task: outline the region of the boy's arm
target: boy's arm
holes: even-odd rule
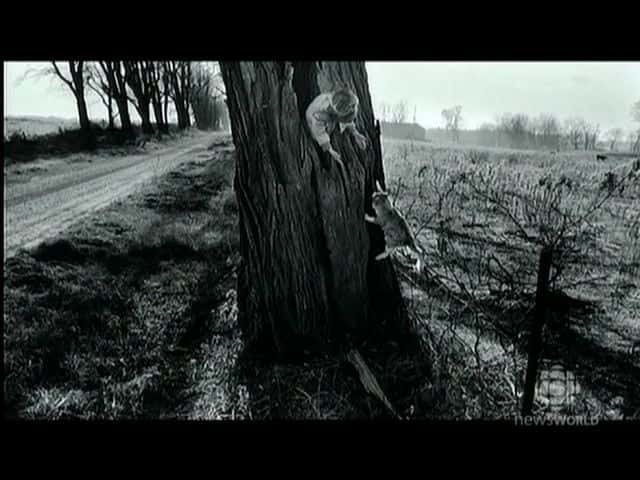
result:
[[[312,103],[308,108],[306,114],[308,126],[313,138],[323,151],[331,153],[333,149],[330,141],[330,137],[327,128],[327,120],[322,111],[318,110],[318,105]]]
[[[347,123],[339,123],[340,131],[340,133],[342,133],[346,130],[350,132],[350,133],[357,132],[357,130],[354,122],[349,122]]]
[[[360,133],[357,129],[354,122],[344,124],[340,123],[340,132],[348,131],[354,138],[361,149],[365,149],[368,143],[365,136]]]
[[[314,138],[319,145],[322,150],[327,153],[331,155],[336,160],[340,161],[341,157],[339,153],[333,149],[331,144],[329,135],[324,127],[322,128],[312,129],[312,133]]]
[[[320,95],[307,107],[306,116],[309,129],[313,138],[323,151],[327,153],[337,161],[341,163],[341,157],[339,153],[333,149],[330,140],[330,136],[328,130],[328,124],[331,119],[329,115],[326,111],[326,106],[322,99],[326,100],[326,96]]]
[[[330,141],[330,137],[326,126],[326,122],[320,112],[314,112],[310,105],[307,116],[308,125],[313,138],[318,144],[323,151],[329,154],[334,158],[339,161],[341,157],[333,148]]]

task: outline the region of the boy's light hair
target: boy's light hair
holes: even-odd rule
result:
[[[338,88],[333,93],[331,99],[331,106],[339,117],[355,117],[359,101],[358,97],[348,88]]]

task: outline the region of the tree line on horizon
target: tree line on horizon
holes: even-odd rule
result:
[[[640,153],[640,99],[631,107],[631,116],[638,124],[636,129],[626,132],[621,128],[613,128],[603,132],[598,124],[590,123],[578,116],[567,118],[563,121],[553,114],[541,114],[537,116],[531,116],[524,113],[505,113],[497,117],[495,122],[486,122],[474,129],[463,129],[462,106],[458,105],[441,110],[444,126],[433,128],[426,128],[426,139],[433,141],[452,141],[462,144],[523,149],[573,150],[587,150],[606,149],[611,151],[628,150],[634,153]],[[405,100],[392,105],[380,102],[377,109],[378,115],[382,121],[390,123],[416,123],[414,106],[413,122],[409,122],[408,113],[411,109]]]
[[[94,143],[94,133],[87,106],[87,93],[94,92],[106,110],[108,130],[119,130],[129,138],[135,137],[132,115],[134,110],[140,119],[142,133],[148,135],[169,133],[169,114],[174,112],[177,119],[177,129],[183,130],[195,124],[201,130],[220,130],[228,128],[229,122],[225,101],[224,87],[217,64],[213,62],[171,61],[121,61],[117,60],[95,61],[72,60],[65,62],[53,61],[45,68],[30,72],[38,76],[51,76],[67,87],[74,96],[80,129],[84,133],[89,143]]]

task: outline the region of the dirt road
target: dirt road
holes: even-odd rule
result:
[[[169,146],[157,148],[146,153],[114,158],[101,158],[97,155],[89,157],[86,161],[70,164],[55,160],[48,160],[57,172],[47,171],[33,176],[26,181],[15,182],[15,172],[5,172],[4,225],[4,248],[5,260],[22,248],[29,248],[61,232],[73,223],[92,212],[104,207],[118,199],[131,194],[143,184],[206,151],[208,145],[216,135],[198,132],[179,140]]]

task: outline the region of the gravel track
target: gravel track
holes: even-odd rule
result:
[[[69,168],[65,171],[51,175],[40,175],[24,183],[7,184],[5,176],[5,195],[4,250],[5,260],[14,255],[20,248],[30,248],[47,239],[58,234],[80,219],[97,210],[105,207],[116,200],[131,194],[143,184],[173,169],[183,162],[193,159],[198,152],[206,152],[207,142],[211,136],[201,133],[182,139],[173,145],[146,153],[115,158],[109,157],[93,159],[91,164]]]

